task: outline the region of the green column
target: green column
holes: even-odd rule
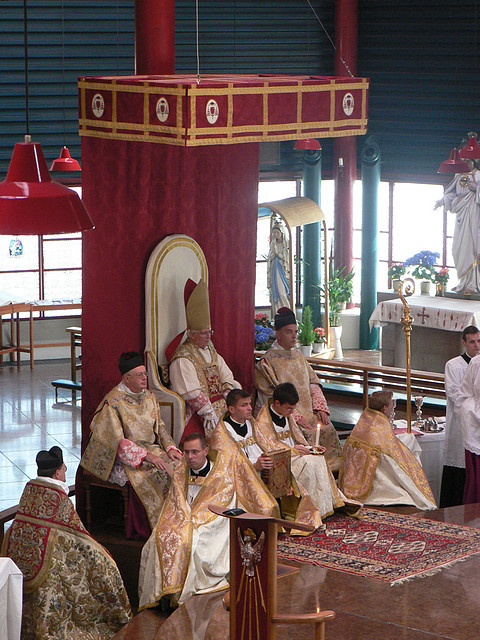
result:
[[[318,285],[321,285],[321,222],[303,225],[302,246],[303,270],[303,306],[309,305],[312,310],[312,321],[314,327],[320,326],[320,302]],[[321,184],[321,150],[305,150],[303,157],[303,195],[314,201],[320,206]]]
[[[378,195],[380,179],[380,149],[374,138],[369,136],[361,151],[362,167],[362,240],[361,273],[361,300],[360,323],[360,349],[378,349],[378,328],[374,328],[370,333],[368,321],[377,303],[377,274],[378,252],[377,248],[378,226]]]

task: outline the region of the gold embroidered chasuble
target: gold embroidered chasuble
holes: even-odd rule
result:
[[[125,393],[117,386],[104,398],[98,407],[91,424],[91,435],[80,464],[88,471],[103,480],[108,480],[116,458],[119,442],[125,438],[135,443],[147,451],[161,457],[171,467],[175,465],[166,454],[167,447],[176,446],[172,438],[167,434],[155,396],[151,391],[147,390],[140,394]],[[170,478],[166,473],[159,470],[152,464],[144,460],[137,468],[126,464],[122,466],[131,484],[144,506],[152,529],[156,524],[170,484]]]
[[[328,412],[328,408],[320,386],[320,382],[315,372],[301,352],[295,348],[288,350],[274,344],[262,357],[255,367],[254,374],[254,384],[257,390],[267,398],[271,398],[275,387],[279,384],[285,382],[290,382],[294,384],[299,395],[299,400],[296,409],[314,428],[319,421],[314,412],[311,389],[311,385],[315,385],[320,392],[324,402],[320,408]],[[338,436],[333,426],[330,422],[328,425],[321,424],[319,444],[326,448],[325,455],[329,464],[330,469],[338,469],[340,460],[341,448]]]
[[[172,478],[172,483],[159,520],[143,550],[139,581],[140,609],[155,606],[163,596],[173,596],[173,602],[177,601],[183,591],[189,567],[202,571],[205,586],[208,582],[210,589],[225,588],[224,579],[228,570],[228,552],[223,575],[216,563],[222,564],[217,554],[228,542],[229,533],[228,520],[220,517],[210,511],[208,505],[213,504],[223,509],[239,506],[250,512],[279,518],[278,505],[251,465],[243,464],[237,448],[237,456],[230,455],[230,450],[214,452],[211,447],[210,452],[212,465],[207,477],[196,477],[194,482],[202,486],[190,506],[187,502],[187,491],[190,480],[189,470],[184,461],[176,468]],[[202,541],[204,551],[207,544],[209,558],[201,557],[192,558],[192,542],[195,535],[206,538]],[[205,570],[202,563],[208,563]],[[215,527],[215,521],[221,526]]]
[[[355,499],[368,501],[368,496],[371,492],[375,478],[375,474],[382,454],[393,459],[412,482],[414,487],[429,501],[435,505],[435,501],[423,469],[413,454],[395,435],[389,419],[381,412],[368,408],[363,411],[357,424],[346,441],[343,450],[339,478],[339,486],[346,496]]]
[[[93,539],[84,527],[70,500],[61,488],[39,479],[28,482],[21,498],[16,516],[6,535],[1,554],[12,558],[24,575],[24,600],[22,624],[22,640],[105,640],[112,637],[118,629],[129,621],[131,613],[127,595],[117,566],[106,550]]]
[[[288,429],[282,433],[276,431],[269,409],[272,400],[268,400],[260,411],[255,424],[257,441],[264,451],[279,449],[289,449],[291,453],[292,473],[296,479],[306,490],[319,510],[322,518],[332,514],[335,509],[344,507],[345,503],[323,455],[315,455],[303,454],[284,442],[284,438],[291,436],[296,444],[309,446],[300,429],[291,416],[287,418]],[[361,509],[361,504],[351,505],[353,514]]]
[[[179,358],[185,358],[191,362],[194,366],[202,392],[209,398],[217,417],[220,418],[224,415],[227,409],[223,393],[233,388],[231,384],[226,384],[222,383],[217,366],[218,360],[218,355],[211,341],[208,346],[211,356],[211,362],[207,362],[202,356],[199,349],[189,338],[177,348],[172,358],[171,362]]]
[[[321,513],[308,493],[302,485],[296,481],[292,473],[292,494],[281,498],[282,517],[289,520],[293,520],[300,523],[309,524],[317,528],[322,526]],[[235,459],[238,468],[247,465],[255,474],[256,478],[263,484],[258,473],[243,451],[244,442],[234,440],[229,433],[222,418],[215,429],[210,444],[211,448]],[[258,425],[252,417],[250,421],[255,441],[266,454],[273,449],[265,442],[265,449],[262,445],[258,430]],[[291,535],[308,535],[296,530],[292,530]],[[265,486],[266,491],[270,494]]]

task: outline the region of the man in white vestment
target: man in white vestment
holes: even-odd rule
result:
[[[185,401],[187,410],[185,435],[193,432],[204,431],[208,441],[220,417],[226,412],[225,397],[231,389],[240,387],[222,356],[217,353],[211,340],[213,333],[211,326],[208,288],[203,280],[196,284],[189,279],[185,286],[185,307],[187,323],[187,340],[180,344],[184,332],[178,335],[167,348],[166,353],[169,364],[169,373],[172,390],[179,394]]]
[[[462,333],[462,343],[465,349],[465,353],[448,361],[445,367],[445,390],[447,398],[446,421],[446,432],[444,452],[444,461],[440,499],[440,508],[463,504],[463,496],[465,481],[465,451],[463,439],[460,412],[457,406],[461,386],[471,359],[480,352],[480,332],[476,326],[471,325],[465,328]]]
[[[471,168],[470,172],[457,174],[445,190],[444,197],[437,201],[434,208],[437,208],[442,205],[456,215],[453,237],[452,252],[459,282],[453,290],[459,293],[463,292],[467,294],[480,292],[480,265],[478,258],[480,251],[480,172],[474,163],[479,161],[467,160]]]
[[[274,318],[274,324],[276,332],[276,339],[272,346],[255,366],[254,379],[254,384],[257,390],[257,399],[255,409],[256,416],[267,400],[272,397],[273,389],[282,382],[290,382],[294,384],[299,394],[299,403],[293,415],[296,422],[305,432],[306,436],[310,439],[313,431],[320,426],[320,444],[326,448],[325,455],[331,471],[339,468],[341,449],[339,439],[334,427],[330,421],[328,406],[319,379],[305,357],[296,347],[298,330],[296,318],[292,310],[283,306],[277,312]]]
[[[218,451],[235,460],[239,467],[248,467],[257,472],[259,480],[262,472],[268,472],[274,465],[273,460],[268,454],[281,448],[276,444],[272,447],[270,442],[263,438],[257,422],[252,415],[252,401],[250,395],[242,389],[234,389],[227,396],[228,411],[223,419],[219,421],[211,440],[211,447]],[[279,500],[283,517],[298,522],[311,525],[317,528],[322,526],[320,510],[304,487],[296,481],[294,475],[290,473],[290,478],[287,482],[286,493]],[[299,535],[296,530],[292,535]]]
[[[142,551],[139,579],[139,609],[156,606],[162,598],[167,598],[172,606],[183,603],[189,596],[228,588],[227,578],[229,571],[229,520],[211,512],[207,505],[212,504],[225,510],[237,507],[267,516],[278,516],[278,506],[256,474],[248,465],[238,466],[233,457],[214,451],[209,458],[209,449],[205,437],[201,432],[186,435],[183,445],[185,465],[177,467],[172,480],[172,484],[157,525]]]
[[[465,467],[466,473],[463,503],[468,504],[480,502],[480,357],[473,357],[469,364],[459,391],[456,406],[461,421],[464,447],[465,451]]]
[[[392,391],[378,391],[371,394],[368,408],[364,410],[357,424],[352,431],[343,448],[341,465],[339,475],[339,486],[347,498],[357,499],[367,505],[411,505],[423,510],[436,509],[436,503],[423,469],[411,450],[396,437],[388,416],[393,408]]]
[[[288,449],[291,453],[291,469],[295,478],[308,492],[313,501],[320,511],[322,519],[331,514],[337,509],[345,507],[351,513],[356,513],[361,509],[362,503],[347,501],[338,488],[324,457],[325,448],[320,445],[310,446],[292,416],[299,399],[296,387],[291,383],[287,382],[279,384],[274,390],[272,399],[265,404],[257,417],[256,426],[256,435],[259,443],[264,450]]]

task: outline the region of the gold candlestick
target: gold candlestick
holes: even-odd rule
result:
[[[405,278],[400,284],[398,292],[404,308],[404,312],[400,322],[401,322],[405,334],[406,348],[406,378],[407,386],[406,390],[407,402],[407,432],[411,434],[411,373],[410,350],[410,342],[411,326],[413,322],[413,318],[410,312],[410,308],[405,298],[404,293],[408,296],[412,295],[415,290],[415,285],[413,279],[409,278]]]

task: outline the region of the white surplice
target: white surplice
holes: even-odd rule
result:
[[[446,419],[445,430],[446,428],[446,435],[444,451],[444,465],[459,468],[465,468],[465,457],[460,412],[459,408],[456,406],[460,397],[460,389],[469,365],[462,356],[458,356],[448,361],[445,366],[445,390],[447,398]]]
[[[480,455],[480,358],[478,355],[471,360],[469,364],[458,394],[458,398],[456,404],[460,417],[462,425],[463,443],[465,449],[477,455]]]

